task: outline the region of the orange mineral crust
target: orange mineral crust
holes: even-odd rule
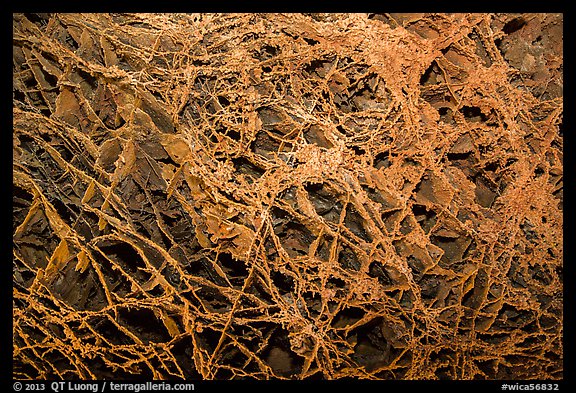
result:
[[[563,294],[563,16],[559,14],[13,14],[13,379],[308,379],[563,379]]]

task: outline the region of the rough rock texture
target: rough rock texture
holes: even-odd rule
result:
[[[13,258],[14,378],[238,378],[501,379],[562,378],[562,209],[563,87],[562,16],[555,14],[136,14],[15,14],[13,20]]]

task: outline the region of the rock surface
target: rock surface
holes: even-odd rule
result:
[[[186,378],[191,379],[289,378],[450,379],[562,379],[563,92],[562,14],[14,14],[13,21],[13,256],[14,379]]]

